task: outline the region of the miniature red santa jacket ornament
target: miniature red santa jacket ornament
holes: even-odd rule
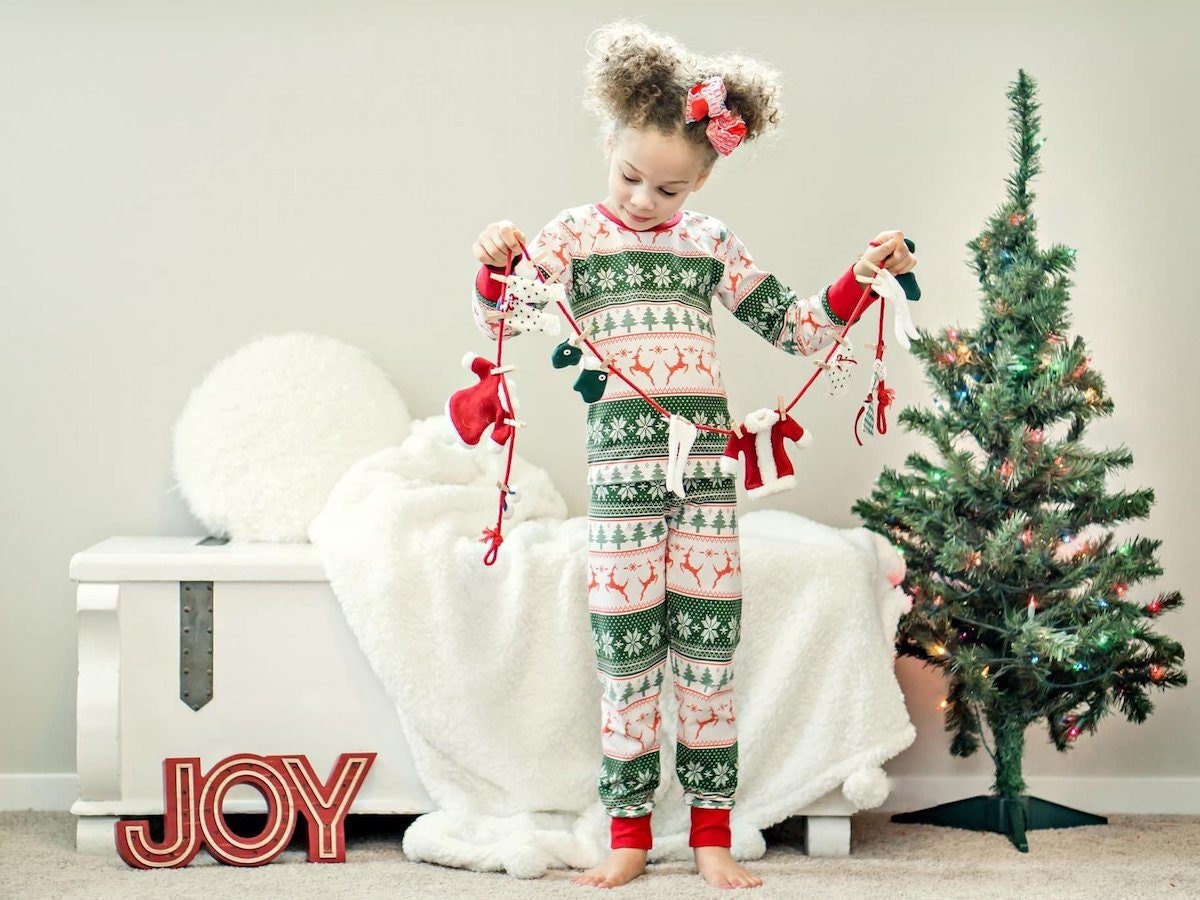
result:
[[[796,440],[797,446],[806,447],[811,443],[811,438],[797,421],[787,414],[768,408],[751,413],[745,418],[744,429],[734,429],[738,432],[729,438],[720,463],[722,472],[728,475],[736,475],[738,468],[738,456],[745,454],[745,487],[750,497],[759,497],[787,490],[795,486],[794,470],[784,445],[784,439]]]
[[[485,430],[491,427],[491,449],[497,451],[509,440],[518,424],[513,412],[518,404],[512,392],[513,383],[500,375],[513,369],[510,365],[498,370],[495,363],[469,351],[462,359],[462,365],[480,378],[477,384],[460,390],[451,395],[446,402],[446,414],[461,444],[472,448],[478,444]]]

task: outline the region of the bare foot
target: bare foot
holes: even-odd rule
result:
[[[739,865],[732,857],[729,848],[710,846],[694,848],[695,858],[700,875],[712,886],[720,888],[751,888],[763,885],[762,879],[752,875]]]
[[[648,851],[632,848],[619,848],[611,851],[609,857],[600,865],[581,874],[572,879],[573,884],[607,888],[616,887],[627,883],[645,872]]]

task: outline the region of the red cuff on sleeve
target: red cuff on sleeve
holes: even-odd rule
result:
[[[652,848],[651,815],[647,814],[639,817],[614,817],[610,818],[611,849],[626,848],[631,848],[648,850]]]
[[[829,287],[827,297],[830,308],[837,317],[844,321],[852,323],[851,316],[862,295],[864,286],[856,281],[853,264],[851,265],[834,284]],[[864,307],[860,310],[858,318],[878,299],[878,295],[872,290]]]
[[[476,289],[486,300],[495,303],[500,299],[503,288],[502,283],[494,280],[489,276],[493,273],[501,274],[505,271],[504,267],[493,267],[485,264],[480,267],[475,283]],[[522,257],[521,254],[515,254],[511,263],[514,269]]]
[[[715,846],[727,848],[731,846],[730,809],[714,809],[691,806],[691,824],[689,840],[689,847]]]

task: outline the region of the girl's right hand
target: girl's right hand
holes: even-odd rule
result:
[[[511,221],[501,220],[500,222],[489,224],[480,234],[472,249],[477,260],[484,264],[499,268],[505,267],[510,250],[515,257],[521,252],[520,247],[525,239],[523,234]]]

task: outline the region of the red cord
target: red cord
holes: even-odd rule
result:
[[[492,566],[497,559],[499,548],[503,542],[502,527],[504,507],[515,449],[516,433],[515,427],[508,441],[508,451],[504,477],[500,487],[496,528],[485,528],[480,542],[491,545],[484,558],[485,565]],[[834,344],[823,362],[828,364],[866,304],[872,287],[868,284]],[[588,338],[563,303],[556,299],[555,303],[575,332],[596,358],[603,360],[604,356]],[[630,380],[614,364],[605,366],[663,415],[670,419],[672,414]],[[879,387],[878,430],[880,434],[886,433],[885,407],[892,402],[895,392],[885,389],[881,380]],[[809,389],[824,368],[817,368],[783,411],[790,411]],[[878,342],[876,348],[876,358],[881,360],[883,352],[884,300],[881,296]],[[497,351],[496,366],[501,368],[504,336],[507,324],[501,318]],[[523,241],[518,241],[522,252],[534,267],[539,280],[545,284],[546,279],[532,257]],[[697,429],[734,437],[737,432],[719,427],[696,424]],[[508,407],[515,419],[515,411],[505,375],[499,373]],[[497,310],[503,310],[507,296],[507,280],[502,286],[501,295],[497,303]],[[512,272],[512,250],[508,249],[505,270],[506,279]],[[864,410],[864,405],[855,420],[855,436],[857,441],[857,427]],[[871,246],[880,246],[877,242],[872,241]]]
[[[619,377],[647,402],[665,416],[670,418],[672,414],[658,403],[622,373],[619,369],[613,365],[608,367],[611,372]],[[598,359],[604,359],[604,355],[584,336],[582,330],[561,301],[554,301],[576,333]],[[839,337],[839,341],[845,338],[850,328],[865,305],[872,286],[867,285]],[[785,407],[785,412],[790,410],[801,398],[822,371],[819,367],[811,376],[792,401]],[[736,436],[732,430],[700,424],[696,424],[697,429],[730,436]],[[823,361],[827,364],[839,347],[836,341]],[[523,242],[519,244],[526,258],[532,262],[532,258]],[[541,282],[547,281],[535,264],[535,270]],[[882,342],[882,320],[880,340]],[[883,301],[881,297],[881,313]]]
[[[499,547],[503,542],[502,528],[505,503],[515,450],[517,429],[514,425],[508,441],[507,457],[504,476],[499,488],[498,508],[495,528],[485,528],[480,542],[490,544],[483,561],[489,567],[494,564],[498,556]],[[505,405],[515,421],[516,411],[505,375],[502,371],[499,375],[504,394]],[[497,345],[496,367],[501,369],[504,337],[507,326],[506,320],[501,319]],[[496,307],[497,311],[504,311],[507,294],[507,282],[501,287],[501,294]],[[509,276],[512,271],[512,252],[510,248],[506,259],[505,276]]]

